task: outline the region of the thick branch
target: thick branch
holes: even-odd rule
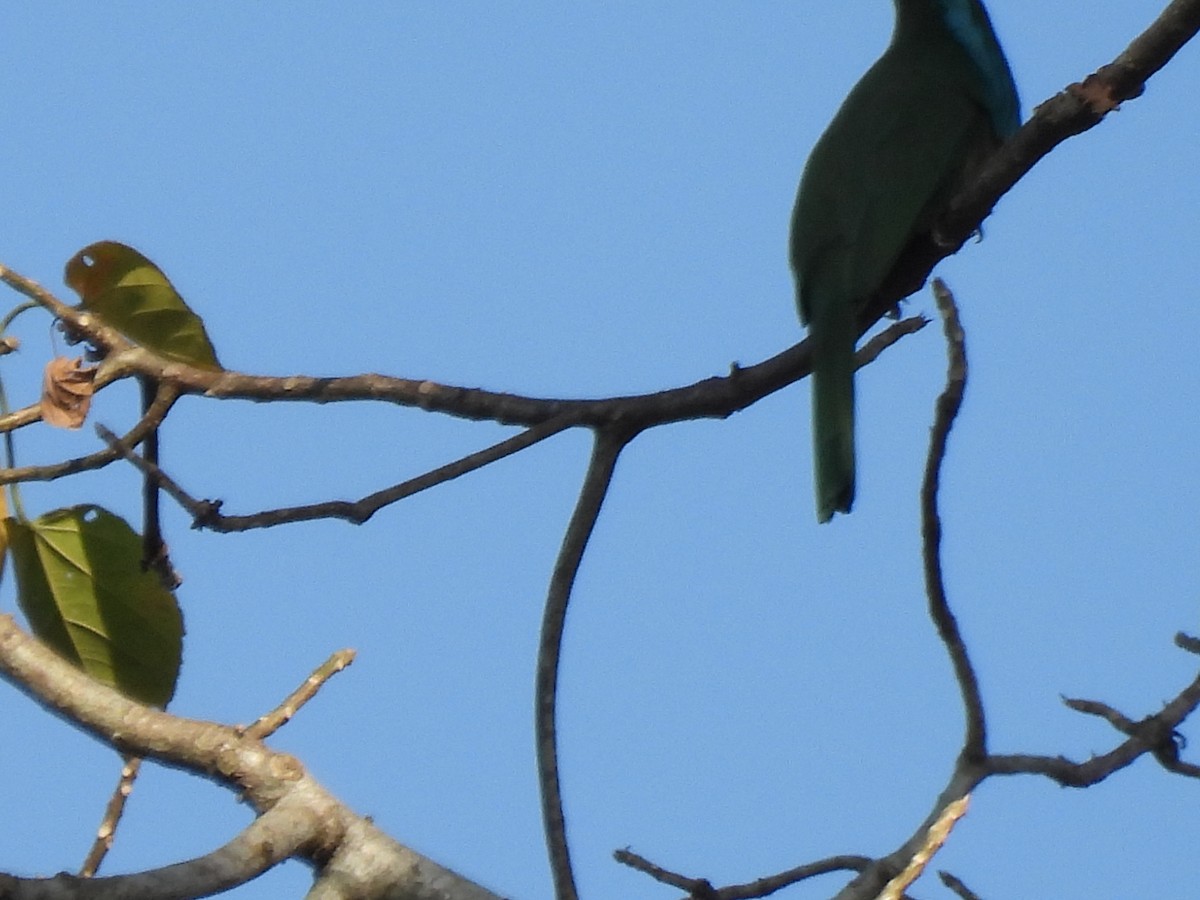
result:
[[[292,795],[258,818],[226,845],[202,857],[138,874],[93,878],[62,874],[46,879],[24,879],[0,874],[0,895],[9,900],[151,900],[183,900],[224,892],[252,880],[299,851],[315,830],[314,811],[304,796]]]
[[[238,728],[174,716],[136,703],[73,667],[15,625],[10,616],[0,616],[0,675],[36,701],[122,753],[144,757],[209,778],[229,788],[248,801],[261,816],[233,847],[247,847],[252,835],[254,852],[243,855],[260,868],[247,876],[247,867],[220,869],[250,878],[287,856],[298,856],[318,869],[324,896],[365,900],[401,895],[418,900],[496,900],[493,894],[395,842],[347,808],[313,779],[293,756],[275,751]],[[122,876],[94,881],[118,886],[103,897],[199,897],[194,887],[187,893],[158,892],[157,888],[128,894],[124,889],[125,879],[143,876]],[[172,867],[143,875],[177,877],[183,873],[200,878],[212,860],[187,869]],[[77,896],[61,892],[20,894],[31,897]],[[268,819],[265,814],[281,807],[282,812]],[[336,874],[323,878],[336,861]]]

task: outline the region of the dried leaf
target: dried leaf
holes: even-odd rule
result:
[[[77,430],[85,421],[94,391],[94,380],[97,370],[93,367],[83,367],[81,358],[72,359],[57,357],[49,362],[44,371],[40,408],[43,421],[52,426]]]

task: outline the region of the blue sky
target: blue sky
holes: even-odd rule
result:
[[[156,260],[203,318],[227,367],[263,374],[379,372],[545,396],[587,397],[670,388],[766,358],[800,339],[785,254],[787,220],[803,159],[848,89],[887,43],[892,5],[881,0],[731,4],[531,3],[28,4],[7,9],[0,89],[8,124],[0,180],[8,219],[0,260],[59,291],[65,260],[95,239],[125,240]],[[924,817],[958,750],[962,718],[947,660],[924,613],[915,498],[946,354],[935,327],[896,346],[859,377],[860,493],[854,514],[819,528],[812,517],[807,383],[790,387],[727,421],[683,424],[644,435],[623,456],[572,606],[562,679],[563,785],[583,896],[674,896],[610,860],[620,846],[716,884],[745,881],[834,853],[887,853]],[[1200,230],[1194,99],[1200,52],[1192,45],[1116,116],[1057,150],[1000,202],[983,239],[939,267],[962,304],[972,366],[966,406],[952,439],[943,495],[947,584],[981,676],[995,750],[1084,756],[1113,746],[1111,729],[1062,708],[1059,693],[1109,701],[1135,718],[1154,711],[1194,676],[1197,661],[1170,645],[1176,630],[1198,631],[1198,473],[1195,236]],[[362,528],[327,522],[226,537],[192,531],[178,509],[166,514],[189,635],[175,712],[229,722],[253,721],[336,648],[356,647],[360,658],[274,739],[348,803],[405,843],[513,898],[548,897],[531,734],[533,656],[545,583],[587,458],[587,436],[571,433],[382,513]],[[988,781],[937,862],[989,897],[1191,897],[1196,879],[1197,787],[1144,761],[1091,791],[1068,791],[1032,777]],[[489,444],[507,431],[384,406],[267,406],[190,399],[173,414],[163,438],[166,467],[196,494],[222,498],[232,513],[369,492]],[[0,764],[14,817],[0,833],[0,868],[46,875],[79,866],[119,768],[116,756],[5,688]],[[1023,95],[1024,112],[1115,56],[1163,4],[1010,0],[991,9]],[[174,771],[146,769],[105,871],[129,871],[210,851],[249,820],[229,793]],[[136,520],[138,479],[119,468],[22,491],[28,510],[95,501]],[[2,371],[15,404],[31,401],[56,338],[43,318],[21,319],[22,353]],[[18,460],[39,463],[94,449],[94,433],[21,432]],[[233,894],[241,900],[303,895],[309,873],[292,864]],[[131,384],[103,393],[93,416],[117,429],[136,418]],[[794,898],[831,896],[841,882],[831,877],[789,891]],[[925,292],[908,309],[934,312]],[[921,896],[947,895],[929,879]]]

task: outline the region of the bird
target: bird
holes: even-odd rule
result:
[[[791,218],[789,256],[795,280],[798,311],[812,345],[812,410],[816,514],[821,524],[851,510],[855,495],[854,357],[860,311],[884,283],[906,246],[921,235],[933,234],[947,203],[978,167],[1020,124],[1020,103],[1012,72],[981,0],[894,0],[896,24],[885,52],[854,86],[810,153],[803,170]]]

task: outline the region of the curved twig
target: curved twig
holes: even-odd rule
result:
[[[619,454],[637,432],[628,429],[597,432],[589,465],[551,576],[544,611],[537,658],[535,696],[535,732],[539,782],[547,847],[558,900],[578,900],[566,834],[557,756],[556,711],[558,674],[566,615],[575,578],[610,484]]]
[[[942,531],[938,508],[940,477],[950,431],[961,407],[968,374],[965,337],[953,295],[940,279],[934,279],[933,292],[942,318],[947,345],[948,363],[946,386],[936,402],[930,444],[921,491],[922,549],[924,575],[930,615],[949,654],[960,689],[966,716],[966,733],[962,754],[967,760],[978,761],[986,755],[986,721],[977,678],[956,620],[947,598],[941,565],[941,543]]]
[[[90,470],[101,468],[119,459],[159,427],[180,395],[174,386],[163,383],[145,414],[133,427],[120,438],[113,437],[114,445],[87,455],[48,465],[0,468],[0,485],[19,482],[48,481]]]

